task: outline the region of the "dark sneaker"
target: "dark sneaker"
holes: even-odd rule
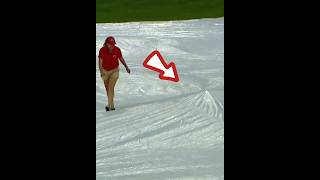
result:
[[[106,111],[110,111],[107,105],[105,108]]]

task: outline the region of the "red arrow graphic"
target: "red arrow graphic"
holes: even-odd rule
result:
[[[151,70],[156,71],[160,73],[159,78],[163,80],[168,80],[176,82],[180,81],[179,80],[179,79],[175,64],[172,62],[167,65],[165,61],[161,55],[159,51],[155,50],[146,58],[143,64],[144,66],[145,67]]]

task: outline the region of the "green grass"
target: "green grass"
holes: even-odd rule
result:
[[[178,20],[192,19],[205,18],[215,18],[224,16],[224,0],[96,0],[96,23],[111,22],[119,22],[142,21],[155,21]]]

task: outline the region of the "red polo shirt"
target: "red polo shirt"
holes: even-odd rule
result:
[[[108,71],[117,68],[119,65],[118,59],[122,57],[121,49],[116,46],[113,49],[111,53],[109,51],[107,47],[105,46],[101,48],[99,52],[99,58],[102,58],[102,67],[106,70]]]

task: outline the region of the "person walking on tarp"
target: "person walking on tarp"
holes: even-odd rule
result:
[[[108,98],[108,106],[105,107],[106,111],[115,110],[114,101],[113,102],[114,96],[114,88],[119,76],[119,59],[126,69],[126,70],[130,75],[130,70],[127,65],[124,59],[123,59],[121,51],[119,47],[115,46],[116,43],[114,37],[110,36],[106,38],[105,42],[99,52],[99,67],[101,75],[102,80],[103,79],[107,94]]]

